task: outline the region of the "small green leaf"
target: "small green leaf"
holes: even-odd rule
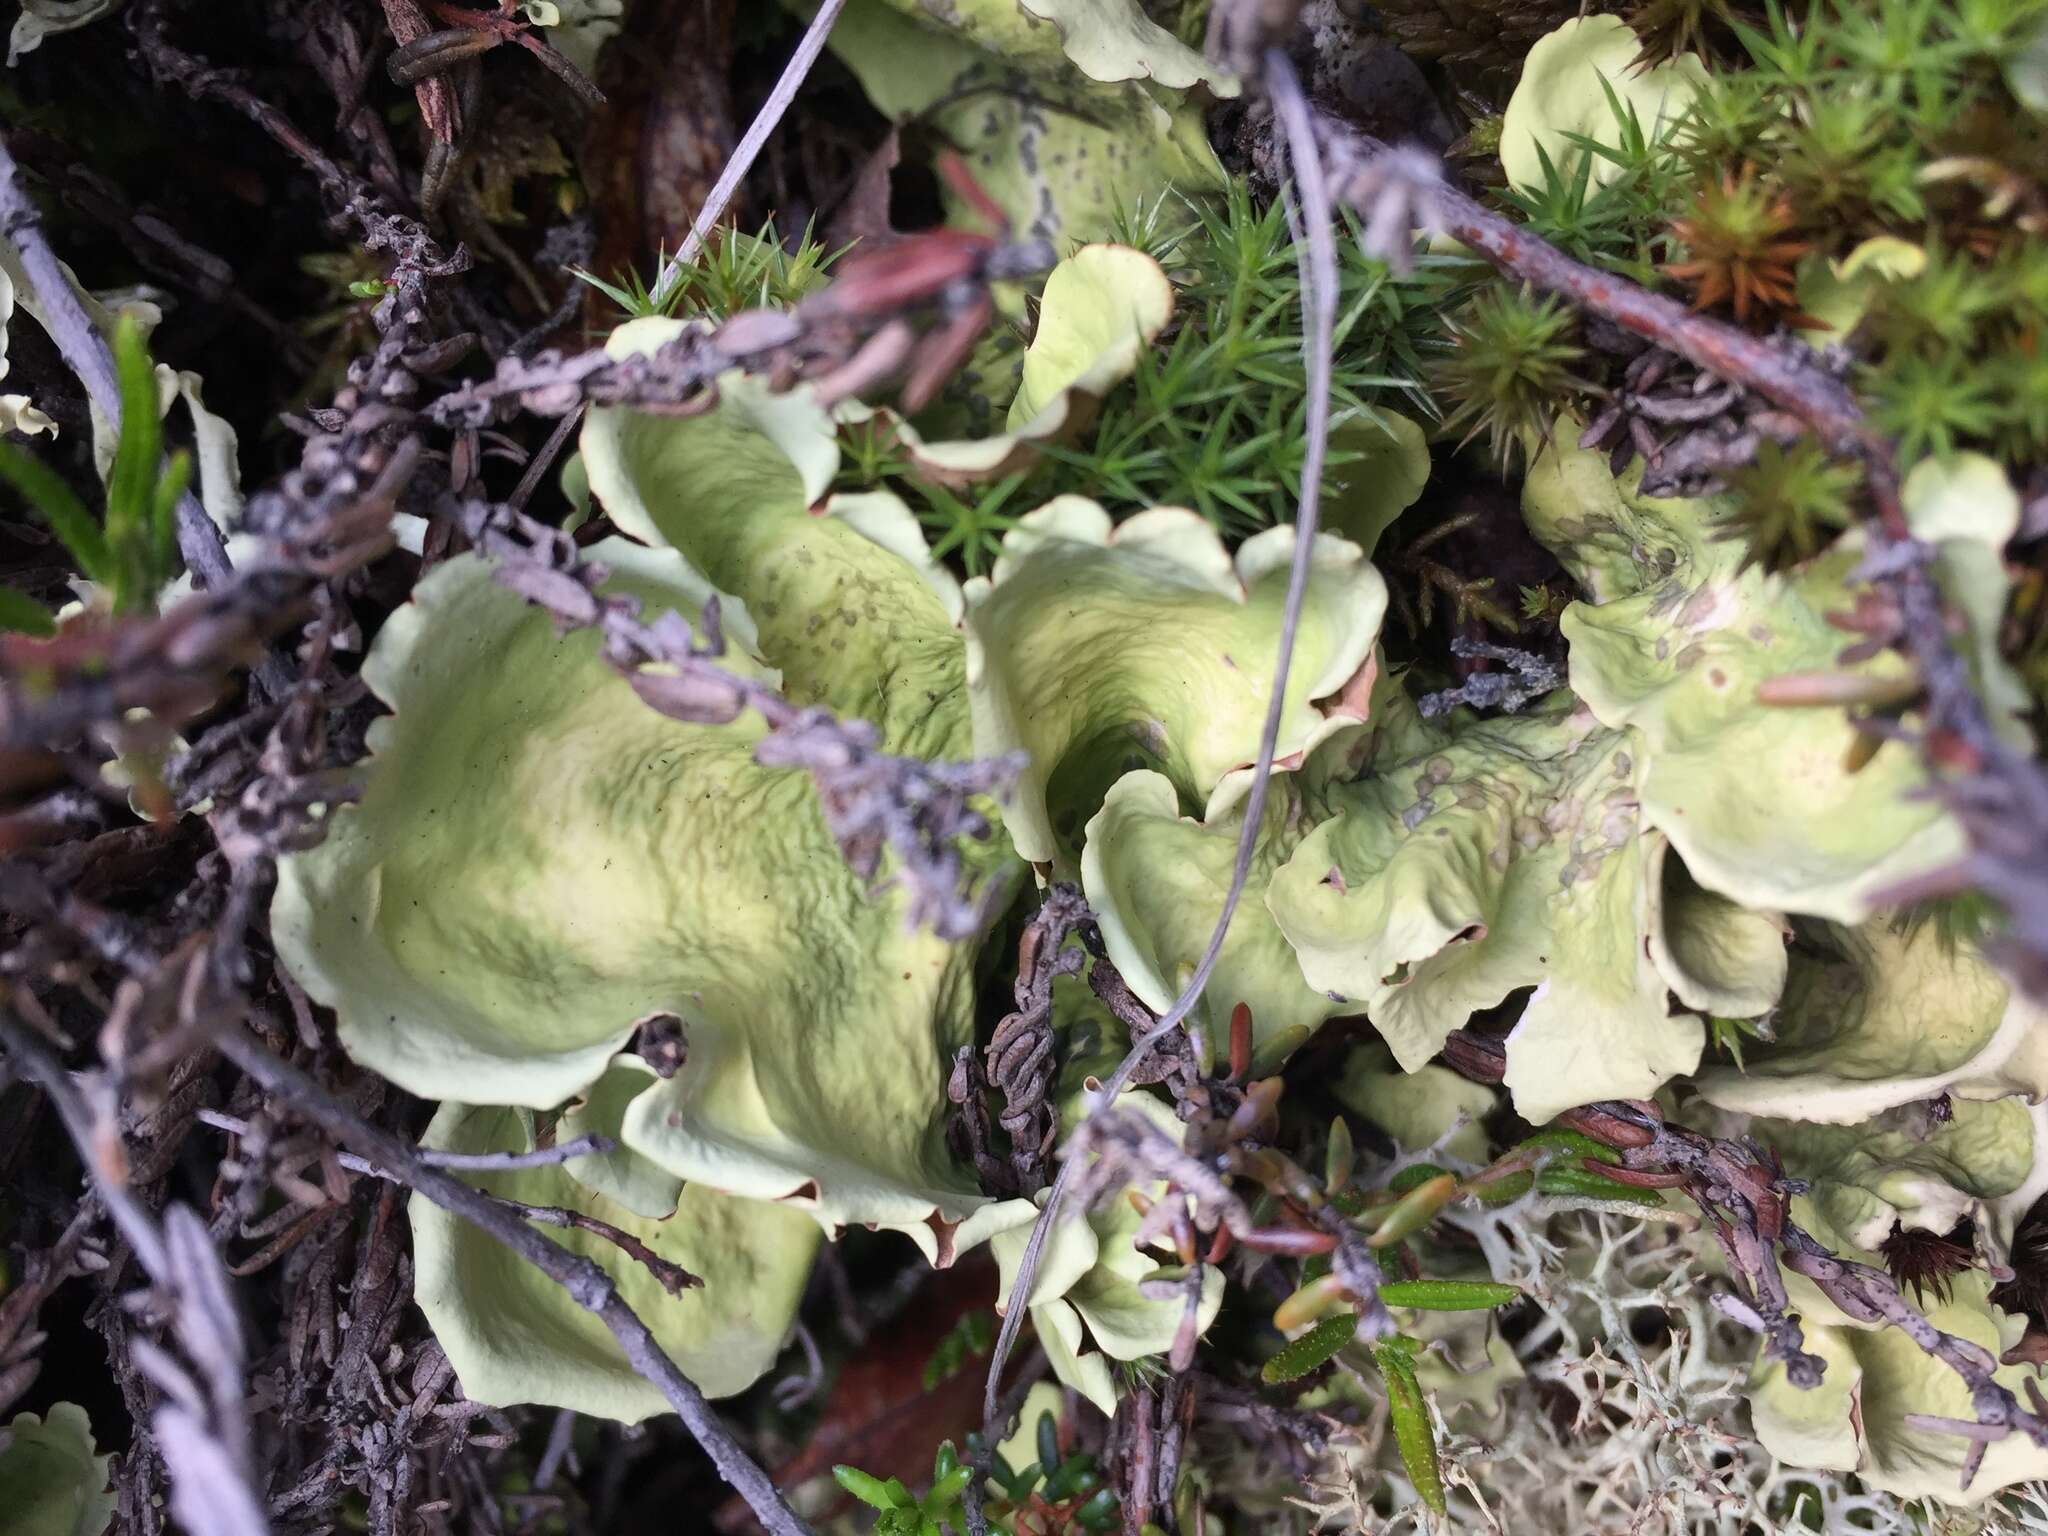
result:
[[[1424,1229],[1446,1205],[1459,1195],[1458,1180],[1448,1173],[1428,1178],[1410,1190],[1388,1211],[1376,1227],[1367,1243],[1374,1248],[1386,1248]]]
[[[1266,1384],[1277,1385],[1296,1380],[1321,1366],[1354,1340],[1359,1319],[1355,1313],[1348,1312],[1326,1318],[1299,1337],[1291,1341],[1264,1363],[1260,1376]]]
[[[1113,1528],[1119,1515],[1119,1502],[1113,1489],[1105,1487],[1094,1494],[1074,1515],[1074,1521],[1088,1531],[1106,1531]]]
[[[1048,1501],[1057,1503],[1079,1492],[1081,1485],[1095,1470],[1095,1457],[1082,1453],[1068,1458],[1047,1478],[1042,1494]]]
[[[1312,1030],[1306,1025],[1293,1025],[1277,1032],[1255,1049],[1248,1072],[1249,1079],[1255,1081],[1278,1072],[1288,1059],[1311,1036]]]
[[[680,283],[674,287],[663,304],[656,307],[650,293],[637,274],[627,273],[625,285],[608,282],[581,268],[570,267],[571,274],[603,294],[631,318],[643,318],[672,313],[683,296],[686,286]]]
[[[1661,1208],[1664,1203],[1657,1191],[1620,1183],[1580,1168],[1558,1166],[1544,1169],[1538,1174],[1536,1186],[1542,1193],[1577,1198],[1625,1202]]]
[[[922,1387],[925,1392],[930,1392],[956,1372],[961,1362],[961,1348],[958,1340],[949,1335],[941,1340],[924,1366],[922,1374]]]
[[[1396,1195],[1405,1195],[1422,1185],[1445,1175],[1446,1170],[1434,1164],[1420,1163],[1402,1169],[1395,1173],[1385,1186],[1388,1191]]]
[[[935,1489],[959,1464],[957,1452],[952,1441],[948,1439],[940,1444],[935,1455],[933,1469],[933,1480]]]
[[[148,552],[152,543],[152,513],[161,460],[162,439],[154,368],[134,317],[124,315],[116,325],[113,346],[120,396],[121,428],[107,483],[105,532],[118,569],[114,583],[117,609],[130,610],[148,584]]]
[[[1325,1158],[1325,1183],[1328,1190],[1333,1194],[1343,1189],[1349,1181],[1355,1165],[1355,1152],[1352,1134],[1347,1120],[1341,1114],[1332,1118]]]
[[[0,630],[25,634],[41,638],[54,635],[56,628],[53,616],[39,604],[25,595],[8,588],[0,588]],[[0,1293],[4,1293],[4,1287],[0,1287]]]
[[[1738,1071],[1746,1070],[1743,1058],[1743,1044],[1745,1040],[1759,1038],[1759,1020],[1731,1018],[1714,1015],[1707,1020],[1712,1048],[1729,1056]]]
[[[1391,1340],[1376,1346],[1374,1352],[1388,1391],[1390,1419],[1402,1461],[1421,1501],[1440,1517],[1448,1512],[1428,1408],[1414,1369],[1412,1340],[1408,1349],[1396,1348]]]
[[[972,1468],[956,1465],[935,1481],[921,1506],[927,1509],[943,1509],[951,1504],[960,1496],[972,1475]]]
[[[193,466],[191,454],[182,449],[171,454],[155,487],[150,515],[149,579],[147,589],[138,595],[144,603],[154,603],[156,587],[175,570],[177,560],[176,509],[190,482]]]
[[[1620,1154],[1614,1149],[1581,1133],[1563,1128],[1550,1128],[1538,1132],[1523,1141],[1521,1147],[1552,1148],[1577,1156],[1593,1158],[1606,1163],[1617,1164],[1621,1161]]]
[[[990,1312],[977,1309],[962,1316],[935,1347],[924,1368],[922,1380],[924,1391],[931,1392],[942,1382],[957,1374],[963,1366],[970,1352],[976,1355],[985,1355],[992,1343],[993,1331]]]
[[[1326,1274],[1301,1286],[1281,1303],[1273,1315],[1274,1326],[1284,1332],[1317,1320],[1345,1303],[1349,1294],[1342,1282],[1332,1274]]]
[[[850,1465],[834,1465],[833,1477],[846,1492],[877,1510],[888,1511],[897,1507],[887,1485],[870,1474]]]
[[[1375,1355],[1389,1355],[1396,1356],[1412,1365],[1424,1348],[1422,1341],[1408,1335],[1394,1334],[1380,1340],[1374,1346]]]
[[[108,586],[115,579],[112,555],[102,529],[70,487],[44,463],[11,443],[0,442],[0,477],[10,484],[29,504],[32,510],[45,521],[71,554],[85,577]]]
[[[1380,1288],[1381,1299],[1388,1305],[1431,1311],[1460,1311],[1483,1310],[1505,1305],[1519,1298],[1522,1294],[1515,1286],[1493,1282],[1443,1280],[1390,1281]]]
[[[1048,1475],[1059,1467],[1062,1459],[1059,1450],[1058,1427],[1055,1415],[1048,1411],[1041,1414],[1036,1429],[1036,1444],[1040,1466],[1048,1471]]]
[[[1483,1203],[1492,1206],[1508,1204],[1528,1193],[1535,1185],[1535,1173],[1525,1169],[1482,1183],[1467,1183],[1467,1189]]]

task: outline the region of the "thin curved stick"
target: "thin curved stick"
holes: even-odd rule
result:
[[[1274,47],[1265,56],[1265,83],[1284,131],[1301,207],[1304,238],[1297,242],[1306,325],[1304,343],[1307,384],[1305,441],[1293,556],[1270,698],[1229,888],[1199,965],[1176,1001],[1134,1045],[1090,1103],[1090,1118],[1113,1103],[1150,1050],[1183,1022],[1203,995],[1248,880],[1274,763],[1297,633],[1312,564],[1330,414],[1331,372],[1338,293],[1332,206],[1306,97],[1284,52]],[[1011,1291],[1013,1299],[992,1351],[984,1396],[984,1435],[992,1444],[997,1438],[998,1386],[1007,1361],[1015,1346],[1046,1245],[1076,1170],[1076,1161],[1064,1161],[1025,1247]]]

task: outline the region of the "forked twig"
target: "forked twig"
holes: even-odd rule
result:
[[[590,1233],[620,1249],[629,1258],[643,1266],[670,1295],[678,1295],[703,1283],[682,1266],[661,1257],[635,1236],[607,1222],[572,1209],[539,1205],[492,1193],[491,1197],[529,1222]],[[425,1147],[416,1148],[422,1162],[430,1167],[465,1172],[511,1171],[558,1165],[579,1156],[601,1155],[616,1149],[617,1143],[609,1137],[591,1135],[524,1152],[459,1153]],[[335,1154],[342,1168],[401,1185],[407,1182],[399,1175],[351,1152]],[[249,1134],[249,1123],[211,1110],[200,1110],[198,1120],[237,1135]]]
[[[422,1160],[430,1166],[455,1171],[511,1171],[553,1166],[578,1157],[609,1154],[619,1146],[612,1138],[600,1135],[585,1135],[525,1152],[459,1153],[425,1147],[418,1148]],[[194,1117],[203,1123],[239,1136],[251,1134],[250,1122],[209,1109],[200,1109]],[[344,1155],[342,1163],[362,1173],[391,1177],[362,1159]]]
[[[701,1287],[702,1280],[680,1265],[661,1257],[638,1238],[609,1223],[570,1208],[536,1205],[500,1196],[492,1196],[496,1203],[529,1223],[589,1233],[611,1244],[648,1271],[670,1296],[677,1296],[690,1289]]]

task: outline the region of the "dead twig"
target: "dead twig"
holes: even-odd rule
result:
[[[1476,672],[1455,688],[1426,694],[1419,702],[1420,713],[1426,718],[1438,717],[1461,705],[1481,709],[1495,708],[1511,712],[1565,684],[1564,669],[1556,662],[1523,649],[1455,635],[1449,644],[1453,655],[1463,658],[1501,661],[1510,670]]]
[[[702,1280],[681,1266],[659,1256],[638,1239],[613,1225],[569,1208],[534,1205],[500,1196],[493,1196],[497,1203],[529,1222],[561,1229],[582,1231],[601,1238],[647,1269],[670,1296],[677,1296],[687,1290],[702,1287]]]
[[[969,1127],[976,1124],[971,1103],[982,1084],[992,1084],[1004,1097],[999,1122],[1012,1142],[1007,1163],[998,1162],[970,1131],[978,1171],[1008,1194],[1030,1194],[1043,1184],[1042,1169],[1057,1131],[1057,1115],[1048,1095],[1056,1067],[1051,1023],[1054,981],[1080,971],[1085,953],[1067,942],[1090,917],[1078,888],[1068,883],[1053,886],[1019,941],[1018,972],[1012,989],[1016,1008],[999,1022],[985,1051],[985,1076],[974,1070],[973,1047],[963,1047],[948,1094],[967,1111]]]
[[[229,1024],[216,1034],[215,1047],[268,1094],[286,1103],[349,1150],[393,1175],[426,1199],[472,1224],[556,1282],[575,1302],[599,1318],[618,1341],[633,1369],[657,1387],[727,1480],[773,1536],[808,1536],[808,1529],[759,1466],[746,1453],[697,1388],[662,1349],[639,1316],[622,1300],[609,1276],[591,1260],[569,1252],[534,1229],[519,1211],[431,1166],[405,1141],[364,1121],[303,1072],[266,1050],[238,1025]]]
[[[1642,288],[1620,276],[1585,265],[1446,184],[1435,158],[1411,148],[1392,149],[1324,114],[1313,122],[1338,200],[1367,217],[1366,241],[1374,254],[1405,261],[1416,226],[1441,230],[1482,255],[1508,276],[1554,294],[1769,402],[1811,431],[1833,453],[1859,461],[1878,514],[1859,575],[1886,593],[1899,615],[1889,641],[1913,660],[1922,684],[1922,721],[1910,732],[1929,770],[1933,791],[1958,818],[1971,846],[1966,860],[1915,887],[1913,897],[1953,894],[1973,887],[1994,896],[2007,912],[2008,928],[1987,947],[2029,995],[2048,999],[2048,771],[2003,738],[1975,684],[1969,659],[1958,649],[1946,602],[1934,576],[1935,550],[1912,535],[1901,506],[1894,446],[1868,423],[1848,386],[1809,347],[1768,341]]]
[[[459,1153],[423,1147],[417,1149],[422,1160],[433,1167],[457,1171],[510,1171],[559,1165],[577,1157],[607,1154],[617,1149],[617,1141],[601,1135],[588,1135],[525,1152]],[[200,1122],[239,1136],[250,1134],[249,1122],[213,1110],[201,1109],[196,1117]],[[343,1158],[344,1166],[355,1166],[357,1171],[374,1174],[381,1172],[358,1159]]]
[[[1128,1054],[1094,1096],[1082,1132],[1110,1108],[1152,1049],[1187,1018],[1206,990],[1249,876],[1272,773],[1295,642],[1313,560],[1330,413],[1330,377],[1339,291],[1330,194],[1313,129],[1309,104],[1285,52],[1276,45],[1263,54],[1263,82],[1281,122],[1294,165],[1304,236],[1298,244],[1305,324],[1304,353],[1307,374],[1305,440],[1293,553],[1270,695],[1230,884],[1204,953],[1179,997],[1147,1032],[1135,1039]],[[1030,1295],[1048,1241],[1081,1160],[1071,1156],[1064,1161],[1020,1258],[1014,1282],[1017,1295]],[[983,1435],[992,1442],[1003,1437],[997,1417],[999,1381],[1028,1309],[1017,1305],[1005,1316],[991,1356],[985,1392]],[[1366,1304],[1362,1324],[1392,1326],[1374,1298],[1378,1275],[1376,1267],[1356,1274]],[[976,1536],[986,1529],[977,1497],[966,1506]]]
[[[484,427],[523,411],[546,416],[573,416],[592,406],[625,407],[655,414],[690,416],[717,405],[716,381],[734,368],[767,377],[778,390],[807,379],[816,404],[827,406],[903,377],[905,408],[913,408],[956,368],[992,313],[989,285],[1041,271],[1053,261],[1047,241],[1012,243],[955,230],[940,230],[899,240],[886,251],[842,260],[831,283],[789,309],[744,309],[715,327],[691,324],[652,352],[616,357],[600,347],[568,355],[552,350],[501,359],[494,375],[449,392],[431,405],[430,418],[447,427]]]
[[[710,230],[715,226],[817,61],[846,0],[822,0],[780,77],[727,162],[682,244],[663,266],[650,297],[656,312],[662,311],[678,289]]]
[[[158,1305],[184,1355],[183,1361],[141,1337],[130,1341],[136,1363],[164,1395],[148,1419],[158,1448],[172,1472],[171,1510],[185,1528],[201,1536],[266,1536],[265,1504],[256,1490],[244,1376],[245,1348],[225,1269],[203,1222],[187,1206],[172,1205],[160,1225],[132,1194],[126,1182],[118,1131],[91,1112],[55,1056],[7,1010],[0,1009],[0,1040],[20,1072],[46,1094],[78,1151],[101,1202],[158,1292]]]
[[[1435,158],[1412,148],[1396,149],[1355,130],[1331,115],[1317,112],[1312,131],[1325,156],[1334,199],[1368,218],[1368,244],[1385,259],[1406,259],[1412,231],[1420,226],[1443,232],[1480,255],[1505,274],[1569,302],[1690,361],[1707,372],[1751,390],[1807,423],[1833,452],[1890,461],[1891,445],[1869,426],[1847,385],[1819,364],[1809,349],[1784,347],[1647,290],[1624,277],[1579,262],[1447,183]]]
[[[567,1208],[537,1205],[490,1193],[489,1198],[534,1224],[584,1231],[602,1239],[648,1270],[671,1296],[701,1285],[701,1280],[681,1266],[663,1258],[631,1234],[597,1218]],[[603,1154],[616,1149],[617,1143],[608,1137],[588,1136],[522,1153],[456,1153],[421,1147],[415,1149],[422,1163],[433,1168],[462,1172],[507,1171],[557,1165],[574,1157]],[[401,1176],[354,1153],[335,1153],[340,1166],[354,1172],[400,1184],[407,1182]],[[197,1117],[203,1122],[240,1136],[251,1130],[247,1122],[202,1109]],[[244,1266],[250,1272],[263,1267],[276,1256],[268,1249]],[[285,1235],[293,1244],[304,1235],[296,1227]],[[335,1207],[321,1206],[314,1215],[322,1218]]]
[[[362,189],[339,164],[316,146],[282,111],[243,85],[233,72],[216,67],[169,42],[163,0],[142,0],[130,11],[129,24],[142,58],[158,82],[175,84],[194,99],[219,101],[248,119],[316,176],[324,196],[337,208]]]
[[[720,725],[751,709],[771,728],[754,752],[762,766],[799,768],[811,775],[826,822],[850,867],[865,881],[881,876],[884,853],[895,856],[890,878],[910,895],[908,920],[953,940],[981,932],[1004,889],[1001,879],[979,882],[961,854],[963,842],[986,840],[993,828],[974,802],[1004,793],[1022,764],[1017,757],[936,764],[882,753],[878,731],[866,721],[839,719],[820,707],[799,708],[768,686],[718,665],[725,648],[714,603],[702,618],[703,637],[673,610],[648,619],[632,595],[604,591],[605,567],[582,558],[571,536],[490,503],[468,503],[452,514],[478,550],[498,563],[500,581],[567,627],[596,629],[603,638],[603,654],[650,707],[672,719]]]

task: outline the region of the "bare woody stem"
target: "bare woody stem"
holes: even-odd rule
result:
[[[615,1246],[630,1259],[644,1267],[672,1297],[703,1282],[680,1265],[661,1257],[635,1236],[611,1224],[572,1209],[532,1204],[493,1194],[497,1203],[531,1223],[587,1232]],[[614,1150],[618,1144],[605,1136],[588,1136],[523,1153],[510,1152],[463,1154],[421,1147],[418,1151],[422,1162],[429,1167],[470,1172],[512,1171],[554,1166],[581,1156],[598,1155]],[[401,1176],[354,1153],[338,1153],[340,1165],[352,1171],[404,1185]],[[197,1118],[238,1135],[247,1134],[248,1123],[204,1109]]]
[[[222,1029],[214,1040],[218,1049],[266,1092],[284,1101],[341,1145],[389,1172],[435,1204],[472,1224],[558,1284],[577,1304],[599,1318],[618,1341],[633,1369],[656,1386],[729,1484],[739,1492],[762,1525],[775,1536],[808,1536],[808,1528],[714,1412],[702,1393],[663,1350],[641,1318],[619,1295],[611,1279],[598,1265],[559,1246],[500,1201],[435,1168],[403,1139],[366,1123],[305,1074],[267,1050],[237,1024]]]
[[[1578,262],[1460,191],[1445,187],[1435,201],[1445,233],[1484,256],[1501,271],[1595,313],[1722,378],[1737,381],[1806,422],[1832,452],[1890,463],[1890,446],[1867,425],[1850,391],[1836,378],[1794,352],[1645,289],[1623,277]]]
[[[526,1152],[458,1153],[421,1147],[420,1156],[429,1167],[461,1171],[514,1171],[552,1166],[581,1157],[605,1155],[617,1149],[618,1143],[608,1136],[586,1135]],[[237,1136],[248,1136],[251,1128],[248,1121],[203,1108],[194,1117],[203,1123]],[[363,1158],[344,1154],[342,1165],[370,1175],[392,1177]]]
[[[495,1196],[497,1204],[530,1223],[589,1233],[617,1247],[627,1256],[647,1269],[669,1295],[678,1296],[686,1290],[701,1287],[702,1281],[683,1267],[661,1257],[632,1235],[609,1223],[568,1208],[531,1204]]]

